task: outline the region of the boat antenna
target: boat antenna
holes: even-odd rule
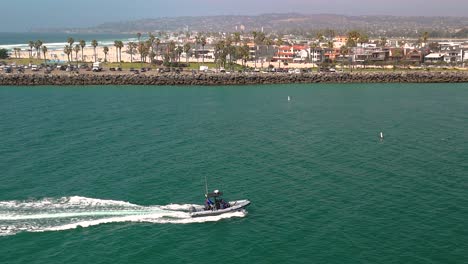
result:
[[[207,179],[205,175],[205,194],[208,194],[208,192]]]

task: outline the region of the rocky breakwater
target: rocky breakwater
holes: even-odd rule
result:
[[[54,85],[62,86],[67,85],[181,85],[237,85],[270,84],[309,83],[453,83],[468,82],[468,72],[359,72],[354,73],[311,73],[297,74],[275,73],[241,73],[229,74],[221,73],[217,74],[209,73],[181,74],[170,73],[164,74],[109,74],[103,73],[95,74],[91,73],[81,74],[43,74],[39,73],[31,74],[0,74],[0,85],[17,86]]]

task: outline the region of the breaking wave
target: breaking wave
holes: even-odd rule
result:
[[[86,227],[109,223],[130,222],[163,223],[183,224],[209,222],[217,221],[228,218],[237,217],[244,217],[247,213],[243,211],[221,214],[223,215],[192,218],[187,211],[192,207],[197,207],[200,205],[186,204],[177,204],[146,206],[137,205],[122,201],[106,200],[96,199],[77,196],[72,197],[52,198],[46,198],[38,200],[18,201],[0,201],[0,236],[13,235],[22,232],[34,232],[57,231],[72,229],[79,227]]]

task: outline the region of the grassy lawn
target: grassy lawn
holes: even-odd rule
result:
[[[200,68],[200,66],[208,66],[210,70],[211,69],[218,69],[219,66],[215,63],[211,62],[204,62],[206,63],[198,62],[200,63],[195,62],[191,62],[189,65],[188,69],[193,70],[199,70]],[[243,69],[243,66],[238,64],[233,64],[232,66],[233,70],[237,71]],[[226,65],[226,70],[231,70],[231,66],[227,64]]]
[[[150,68],[155,69],[159,67],[160,66],[150,64],[148,63],[132,62],[134,63],[128,62],[123,62],[121,63],[103,63],[103,66],[106,68],[110,68],[114,67],[115,68],[120,66],[123,69],[127,69],[127,70],[131,68],[138,69],[142,68],[142,67],[146,68]]]
[[[123,62],[121,63],[103,63],[104,67],[106,68],[117,67],[119,66],[123,69],[128,69],[132,68],[139,69],[143,67],[148,68],[148,67],[154,69],[160,68],[164,68],[166,66],[161,65],[157,65],[146,63],[135,62],[133,63],[127,62]],[[208,66],[210,70],[211,69],[217,69],[218,65],[212,62],[198,63],[194,62],[190,62],[188,67],[183,69],[188,70],[199,70],[201,65],[202,66]],[[240,70],[242,69],[242,65],[234,64],[233,65],[234,70]],[[226,69],[230,71],[231,67],[227,65]]]
[[[24,65],[28,65],[29,63],[34,64],[39,64],[44,63],[44,61],[43,59],[39,59],[33,58],[34,59],[24,58],[8,58],[10,59],[0,60],[5,62],[8,64]]]

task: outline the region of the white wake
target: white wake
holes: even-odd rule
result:
[[[157,205],[151,206],[142,206],[122,201],[106,200],[96,199],[77,196],[72,197],[52,198],[46,198],[38,200],[22,201],[0,201],[0,236],[5,235],[12,235],[21,232],[33,232],[58,231],[72,229],[79,227],[86,227],[109,223],[130,222],[164,223],[183,224],[207,222],[217,221],[228,218],[237,217],[245,217],[246,211],[227,213],[218,216],[214,216],[191,218],[188,212],[189,208],[198,205],[186,204],[173,204],[162,206]]]

